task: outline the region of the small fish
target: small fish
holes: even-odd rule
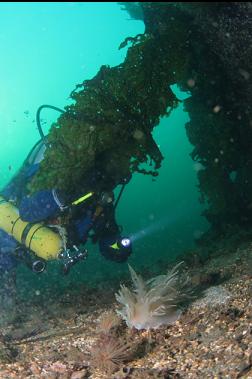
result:
[[[12,166],[10,164],[8,167],[9,172],[10,171],[12,170]]]

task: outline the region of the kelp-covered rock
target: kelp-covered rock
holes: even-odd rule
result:
[[[44,188],[55,187],[70,191],[73,187],[84,186],[86,173],[94,168],[102,172],[104,177],[110,178],[110,183],[115,185],[126,176],[135,171],[157,175],[157,171],[163,158],[151,134],[152,130],[159,122],[160,117],[168,114],[176,106],[178,101],[168,85],[176,83],[187,61],[181,43],[175,54],[169,54],[170,48],[165,39],[156,44],[156,39],[149,33],[130,40],[133,44],[129,49],[124,63],[116,67],[102,66],[97,75],[91,80],[86,81],[70,94],[75,103],[66,107],[66,111],[52,127],[48,137],[49,147],[46,152],[45,158],[38,173],[31,184],[32,191]],[[141,169],[140,163],[149,163],[153,162],[154,166],[152,170]]]
[[[187,135],[193,145],[192,158],[201,164],[203,169],[198,172],[200,189],[202,197],[207,203],[205,215],[215,229],[219,229],[228,224],[252,223],[252,117],[251,112],[252,86],[250,69],[252,58],[252,47],[251,43],[252,31],[251,3],[226,2],[220,3],[189,2],[155,3],[151,2],[119,3],[136,19],[143,19],[146,29],[144,34],[128,38],[121,44],[121,48],[130,44],[125,61],[117,67],[102,66],[97,75],[91,80],[85,81],[72,92],[71,96],[74,101],[51,129],[48,137],[50,146],[40,170],[31,184],[32,191],[42,188],[55,187],[70,191],[74,188],[85,187],[86,174],[96,168],[108,182],[113,187],[129,174],[136,171],[156,175],[163,157],[151,135],[153,129],[159,122],[160,117],[168,114],[176,105],[178,101],[170,89],[170,85],[175,84],[192,95],[185,102],[185,109],[189,112],[190,120],[186,126]],[[141,163],[154,164],[152,168],[141,167]]]

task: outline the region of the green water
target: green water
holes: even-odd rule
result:
[[[131,20],[126,12],[122,11],[117,3],[0,3],[0,43],[1,49],[0,72],[0,111],[1,145],[0,154],[1,186],[5,184],[19,168],[30,149],[39,138],[35,122],[35,113],[40,104],[51,104],[62,108],[69,103],[69,95],[76,85],[86,79],[92,78],[103,64],[114,66],[125,60],[126,48],[118,50],[119,45],[126,37],[135,35],[144,31],[144,25],[142,21]],[[154,138],[160,146],[164,159],[159,175],[154,181],[150,176],[135,174],[131,182],[127,185],[117,210],[117,220],[123,227],[125,235],[130,235],[135,239],[134,252],[128,262],[135,267],[154,267],[160,260],[168,261],[185,250],[194,247],[194,239],[209,227],[201,215],[202,207],[199,201],[196,173],[197,167],[189,156],[192,148],[187,139],[184,125],[189,118],[181,105],[167,118],[163,118],[154,132]],[[47,272],[38,278],[25,269],[21,269],[21,279],[33,283],[32,290],[49,283],[53,284],[61,282],[63,286],[73,280],[102,282],[106,278],[118,276],[128,267],[109,262],[100,256],[96,246],[89,246],[90,253],[87,261],[75,268],[68,278],[62,278],[58,273],[56,265],[50,266]],[[55,112],[47,110],[43,114],[45,132],[49,129],[51,123],[58,116]],[[186,98],[186,94],[178,93],[179,98]]]

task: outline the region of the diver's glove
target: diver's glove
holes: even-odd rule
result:
[[[99,242],[99,247],[102,254],[105,258],[113,261],[120,262],[125,262],[128,258],[129,256],[132,252],[132,245],[130,239],[125,237],[117,236],[115,239],[114,235],[112,239],[112,237],[102,238]]]
[[[28,222],[36,222],[48,219],[53,217],[57,215],[61,211],[65,210],[66,208],[62,194],[57,190],[53,189],[54,190],[41,190],[30,196],[26,196],[20,201],[19,211],[21,219]]]

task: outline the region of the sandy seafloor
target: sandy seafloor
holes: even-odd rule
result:
[[[106,372],[92,363],[92,347],[102,338],[97,329],[101,317],[106,311],[117,308],[113,287],[103,289],[81,288],[73,294],[70,289],[56,299],[52,296],[37,304],[23,304],[16,319],[9,325],[1,328],[0,363],[0,379],[20,378],[51,379],[112,378],[116,379],[133,378],[252,378],[252,231],[236,231],[230,231],[230,236],[186,253],[186,263],[192,284],[203,286],[207,291],[204,296],[193,301],[174,325],[147,332],[143,331],[130,330],[122,323],[113,331],[122,344],[128,342],[132,351],[125,361],[118,366],[118,372]]]

